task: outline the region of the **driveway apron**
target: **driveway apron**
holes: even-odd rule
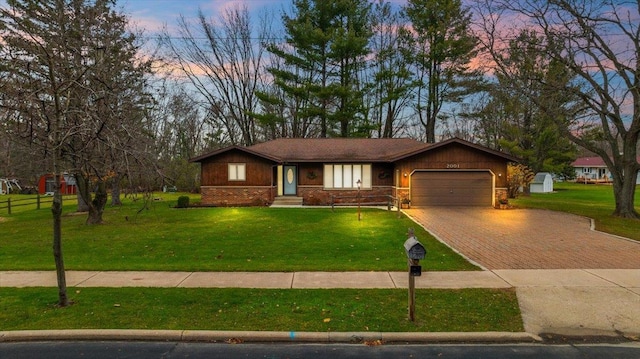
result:
[[[462,207],[429,207],[404,211],[433,235],[473,262],[489,270],[506,269],[640,269],[640,242],[634,241],[592,230],[589,218],[554,211],[527,209],[498,210],[491,208]]]

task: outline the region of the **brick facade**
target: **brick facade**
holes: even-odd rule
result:
[[[207,186],[201,186],[202,203],[209,205],[222,207],[235,206],[266,206],[272,203],[274,198],[275,188],[268,186],[242,187],[231,187],[225,186],[221,187]]]

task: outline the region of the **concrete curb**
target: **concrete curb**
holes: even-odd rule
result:
[[[4,331],[0,332],[0,342],[57,341],[166,341],[189,342],[226,342],[230,343],[253,342],[329,343],[352,343],[357,344],[369,341],[422,343],[523,343],[542,342],[542,337],[524,332],[438,332],[434,333],[416,332],[405,333],[401,332],[296,332],[266,331],[216,331],[194,330],[129,330],[109,329],[79,330],[42,330]]]

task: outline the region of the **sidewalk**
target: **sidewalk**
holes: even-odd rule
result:
[[[640,269],[586,269],[536,270],[503,270],[460,272],[423,272],[421,277],[416,277],[416,288],[506,288],[515,287],[526,332],[535,336],[549,334],[572,336],[594,336],[623,337],[634,340],[640,340]],[[139,287],[212,288],[217,287],[266,288],[407,288],[408,276],[407,272],[293,272],[273,273],[237,272],[98,272],[68,271],[66,284],[70,287]],[[0,271],[0,287],[56,286],[55,272],[34,272]],[[487,333],[476,333],[478,338],[488,339]],[[473,340],[471,333],[464,333],[465,340]],[[506,341],[505,333],[493,333]],[[519,339],[523,333],[515,333]]]

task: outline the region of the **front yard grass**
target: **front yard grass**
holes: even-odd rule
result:
[[[443,270],[474,270],[478,269],[429,234],[405,216],[397,217],[397,212],[368,208],[362,209],[362,220],[358,222],[355,208],[339,208],[334,211],[327,208],[199,208],[179,209],[173,208],[179,194],[161,193],[162,200],[152,201],[146,210],[141,202],[125,198],[121,207],[107,207],[104,215],[105,225],[85,226],[86,214],[75,214],[75,205],[70,201],[64,206],[63,233],[63,249],[66,270],[101,270],[220,271],[406,271],[406,257],[403,246],[408,227],[414,228],[418,238],[428,250],[427,258],[421,262],[424,271]],[[0,223],[0,270],[55,270],[51,247],[51,213],[49,209],[36,210],[32,209],[1,215],[3,219]],[[199,197],[193,196],[191,203]]]
[[[416,289],[416,322],[407,320],[407,291],[399,289],[366,290],[360,289],[303,290],[239,289],[135,288],[76,288],[75,292],[70,288],[70,297],[76,304],[66,308],[55,308],[56,288],[0,288],[0,330],[77,329],[116,329],[235,330],[346,332],[355,331],[410,332],[471,332],[494,331],[517,332],[524,330],[514,289],[466,289],[454,290]]]
[[[640,220],[626,219],[612,216],[615,206],[613,194],[613,187],[609,185],[589,185],[577,183],[565,182],[561,183],[554,183],[554,193],[534,193],[529,196],[521,196],[514,200],[509,200],[518,208],[538,208],[566,212],[587,217],[594,219],[596,230],[609,233],[640,241]],[[640,191],[636,187],[635,204],[636,210],[640,212]]]
[[[427,249],[427,258],[421,262],[424,270],[478,270],[474,266],[435,239],[405,216],[397,217],[397,213],[368,208],[363,209],[361,222],[357,220],[356,209],[340,208],[334,212],[325,208],[294,209],[246,208],[172,208],[180,194],[162,194],[162,200],[154,201],[145,210],[140,201],[126,200],[122,207],[106,207],[104,226],[85,226],[85,214],[74,214],[75,204],[65,204],[63,224],[63,244],[66,268],[70,270],[267,271],[342,271],[407,270],[403,245],[408,227],[414,228],[417,236]],[[75,304],[66,308],[56,308],[57,288],[0,288],[0,330],[77,329],[158,329],[223,330],[432,332],[523,331],[523,326],[514,289],[416,289],[416,322],[407,321],[407,289],[313,289],[163,288],[68,288],[69,297]],[[31,209],[0,215],[0,270],[54,270],[51,250],[51,212],[47,209]]]

